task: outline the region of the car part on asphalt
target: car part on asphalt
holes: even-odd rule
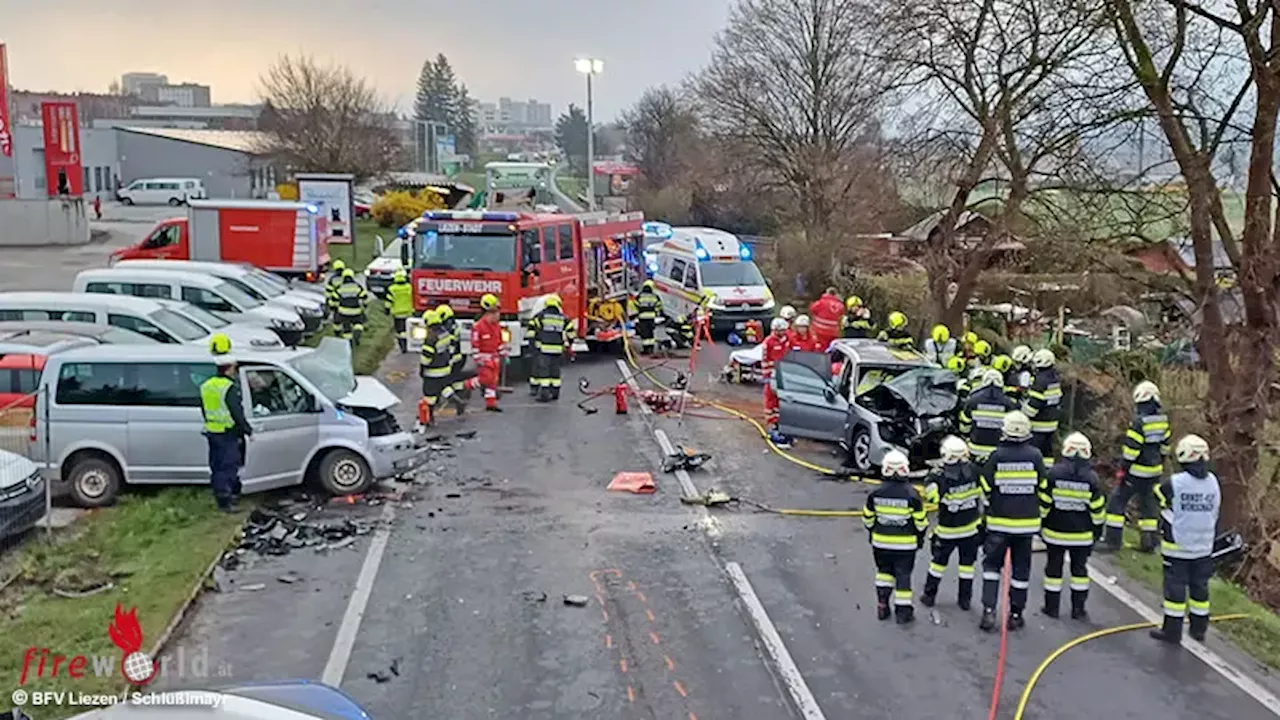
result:
[[[700,453],[677,445],[674,452],[666,457],[663,462],[663,472],[670,473],[680,469],[688,471],[700,469],[712,456],[708,453]]]

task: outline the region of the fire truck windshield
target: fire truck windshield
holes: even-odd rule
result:
[[[414,245],[415,250],[413,268],[418,269],[444,269],[477,270],[497,272],[508,272],[516,270],[516,238],[514,233],[492,234],[468,233],[438,233],[433,230],[417,234]]]

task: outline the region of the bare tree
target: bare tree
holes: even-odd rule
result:
[[[942,3],[912,0],[879,6],[879,22],[892,42],[888,57],[906,73],[912,91],[903,109],[913,118],[906,144],[913,145],[908,176],[916,189],[933,185],[941,214],[923,255],[936,319],[958,328],[978,280],[998,242],[1026,225],[1027,202],[1036,192],[1057,191],[1080,180],[1095,138],[1117,117],[1116,104],[1126,92],[1110,75],[1115,63],[1106,59],[1112,48],[1097,39],[1103,16],[1100,4],[1091,0],[952,0]],[[976,243],[956,235],[966,212],[980,206],[992,221],[992,230]]]
[[[1257,472],[1263,427],[1270,415],[1269,396],[1276,374],[1274,351],[1276,335],[1280,270],[1280,226],[1272,214],[1279,188],[1273,173],[1277,120],[1280,110],[1280,19],[1275,2],[1193,3],[1182,0],[1163,0],[1154,4],[1108,0],[1106,4],[1127,66],[1143,90],[1184,181],[1189,205],[1189,234],[1195,257],[1193,292],[1202,322],[1197,344],[1209,375],[1207,418],[1215,451],[1214,464],[1224,484],[1223,522],[1248,534],[1257,533],[1261,521],[1250,509],[1250,483]],[[1237,235],[1227,220],[1221,189],[1228,144],[1239,144],[1235,152],[1247,156],[1243,230]],[[1216,270],[1226,256],[1237,284],[1223,283]],[[1228,305],[1243,306],[1243,318],[1229,318]]]
[[[396,117],[383,103],[372,85],[345,66],[321,64],[307,56],[293,57],[281,56],[260,79],[260,95],[267,108],[261,123],[264,136],[260,152],[288,170],[300,172],[345,172],[362,179],[401,167],[405,152],[395,125]]]
[[[639,168],[645,187],[658,191],[679,182],[695,160],[699,141],[698,119],[686,99],[677,91],[665,86],[647,89],[636,103],[622,115],[621,123],[625,130],[628,156]]]
[[[887,89],[893,85],[892,69],[873,52],[878,34],[865,3],[854,0],[740,0],[731,9],[726,29],[717,37],[710,64],[694,84],[706,126],[725,146],[739,148],[761,178],[760,196],[777,196],[783,218],[799,224],[810,242],[824,242],[838,220],[843,229],[851,229],[849,219],[872,215],[858,205],[863,198],[880,196],[859,187],[883,177],[882,159],[878,151],[880,108]]]

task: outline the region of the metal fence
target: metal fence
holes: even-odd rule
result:
[[[36,413],[46,413],[43,417],[47,420],[49,403],[45,401],[47,389],[9,400],[0,408],[0,549],[8,548],[51,515],[52,505],[51,484],[42,479],[37,462],[47,456],[48,446],[38,447],[37,442],[48,443],[48,433],[41,433],[41,439],[36,438]],[[47,533],[50,523],[44,522]]]

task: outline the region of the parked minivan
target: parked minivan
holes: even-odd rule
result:
[[[208,198],[202,180],[194,178],[147,178],[135,180],[127,185],[116,190],[116,199],[126,205],[167,204],[173,206],[184,205],[188,200]]]
[[[77,292],[35,292],[0,292],[0,321],[63,321],[114,326],[137,332],[165,344],[194,344],[206,349],[212,331],[154,299],[124,295],[110,296]],[[231,324],[218,330],[228,336],[235,347],[267,349],[280,346],[280,339],[268,331]]]
[[[49,358],[40,384],[51,406],[36,415],[31,452],[57,493],[66,492],[82,507],[109,505],[126,484],[207,484],[210,476],[199,388],[216,370],[206,349],[180,346],[132,347],[101,346],[61,352]],[[421,436],[402,430],[390,411],[400,400],[377,379],[353,374],[349,343],[326,337],[318,347],[266,352],[235,352],[245,414],[255,433],[247,443],[241,478],[245,492],[259,492],[314,480],[329,493],[340,496],[365,492],[375,481],[395,477],[420,465],[424,458]]]
[[[180,299],[218,315],[229,321],[247,324],[258,324],[275,332],[285,344],[292,346],[299,344],[303,338],[305,325],[296,311],[264,303],[230,283],[217,277],[188,271],[114,267],[86,270],[78,273],[73,283],[73,290],[77,292],[130,295],[149,298]]]
[[[310,292],[293,289],[281,279],[279,283],[272,281],[277,277],[250,264],[173,260],[123,260],[114,264],[112,268],[175,270],[203,273],[227,281],[258,300],[277,306],[296,311],[304,323],[304,331],[309,334],[320,329],[325,315],[325,304],[323,296]]]

